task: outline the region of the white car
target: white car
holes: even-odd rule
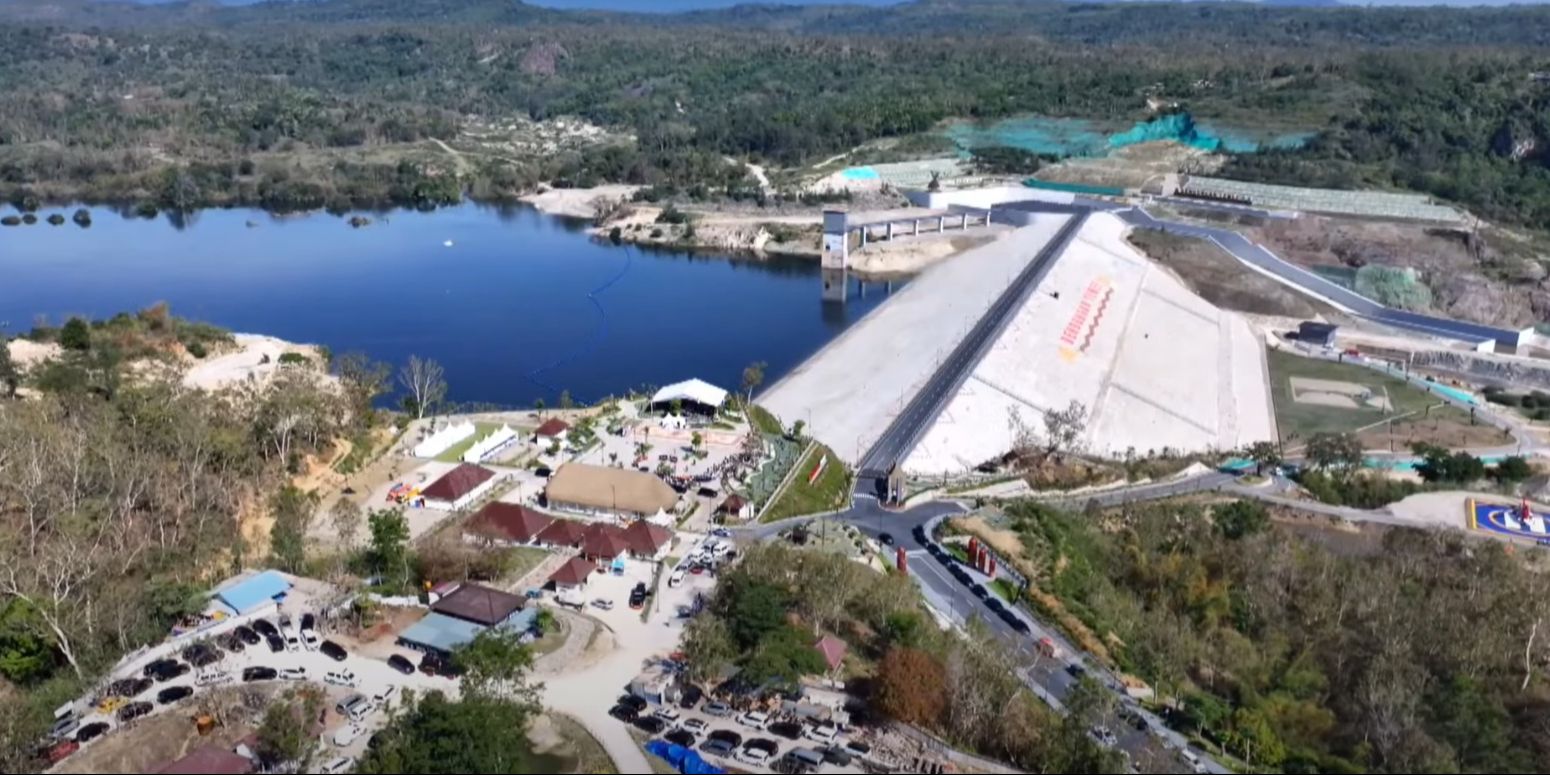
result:
[[[667,723],[669,727],[673,727],[677,725],[681,718],[681,714],[670,707],[664,706],[654,710],[653,716],[662,720]]]
[[[614,606],[614,602],[612,600],[603,598],[598,598],[591,601],[591,605],[599,610],[608,611],[612,610]]]
[[[349,771],[355,764],[354,758],[348,757],[338,757],[329,761],[321,767],[320,772],[326,775],[332,775]]]
[[[808,739],[825,744],[834,742],[838,738],[839,731],[836,726],[829,724],[825,724],[808,727],[804,734]]]
[[[345,747],[349,745],[364,734],[365,729],[357,724],[350,724],[338,730],[333,737],[333,743],[339,747]]]
[[[355,694],[336,704],[336,710],[342,715],[349,717],[352,721],[359,722],[363,721],[373,710],[370,700],[361,694]]]
[[[770,754],[761,748],[744,748],[739,749],[735,757],[737,760],[753,766],[761,766],[766,764],[770,759]]]
[[[314,629],[309,628],[301,630],[301,637],[307,650],[316,650],[321,640]]]
[[[678,569],[673,572],[669,579],[668,584],[670,588],[674,588],[680,586],[686,578],[686,571],[682,569]]]
[[[745,726],[760,730],[764,730],[767,726],[769,722],[769,716],[762,712],[752,711],[741,714],[735,718],[736,722]]]
[[[681,728],[697,735],[702,735],[710,729],[709,724],[704,720],[697,718],[690,718],[682,722]]]
[[[282,668],[277,671],[277,674],[280,679],[291,680],[306,680],[307,676],[307,672],[305,668],[301,667],[290,667],[288,668]]]
[[[388,707],[391,703],[395,701],[398,695],[398,686],[391,684],[374,694],[371,701],[373,707],[380,710]]]
[[[339,670],[326,673],[324,681],[328,684],[345,687],[354,688],[358,686],[359,682],[357,677],[351,670]]]

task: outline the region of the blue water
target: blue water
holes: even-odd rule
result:
[[[1437,383],[1429,383],[1423,387],[1431,391],[1471,405],[1478,405],[1479,400],[1473,393]]]
[[[1424,464],[1424,460],[1419,458],[1396,458],[1390,459],[1368,458],[1364,460],[1365,467],[1397,471],[1415,471],[1420,465]],[[1506,459],[1507,455],[1488,455],[1479,457],[1485,465],[1496,465]]]
[[[362,229],[351,229],[342,218],[321,214],[282,218],[243,209],[204,211],[178,229],[167,219],[129,219],[97,207],[88,230],[71,224],[0,227],[0,320],[13,333],[24,332],[41,316],[56,324],[73,314],[104,317],[167,300],[175,313],[232,329],[327,345],[336,353],[357,350],[397,365],[413,353],[444,364],[453,401],[525,406],[540,397],[552,404],[561,388],[584,400],[697,376],[734,390],[747,363],[767,361],[766,384],[771,384],[884,298],[894,286],[851,281],[849,305],[822,304],[818,263],[807,259],[740,260],[597,244],[576,224],[521,207],[502,209],[465,205],[429,213],[397,211]]]
[[[841,171],[841,177],[846,180],[859,181],[865,181],[876,180],[880,178],[880,174],[873,168],[869,166],[847,168]]]

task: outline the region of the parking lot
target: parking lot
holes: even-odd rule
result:
[[[656,738],[694,749],[702,758],[723,768],[759,772],[861,773],[866,771],[860,763],[871,751],[864,743],[850,741],[848,735],[832,726],[769,719],[761,714],[740,714],[721,703],[698,698],[688,709],[681,703],[653,705],[637,698],[622,697],[611,713],[622,723],[628,723]],[[799,750],[811,757],[816,764],[801,766],[792,754]]]

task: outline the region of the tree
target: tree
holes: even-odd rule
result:
[[[318,738],[313,731],[322,710],[322,696],[318,690],[310,687],[292,692],[282,701],[269,704],[257,733],[257,753],[267,772],[309,772],[318,751]]]
[[[742,650],[752,649],[768,634],[784,625],[789,600],[780,588],[742,576],[735,576],[725,581],[725,590],[717,595],[717,602],[728,601],[724,613],[729,633]]]
[[[540,707],[538,693],[540,687],[529,684],[527,678],[533,664],[533,655],[530,649],[519,641],[519,634],[503,628],[492,628],[480,633],[472,641],[457,649],[452,656],[453,664],[463,671],[462,684],[465,696],[514,702],[534,713]]]
[[[1305,452],[1306,457],[1310,465],[1317,470],[1328,470],[1342,476],[1348,476],[1362,466],[1364,457],[1361,445],[1353,435],[1322,432],[1314,434],[1309,438]]]
[[[78,317],[72,317],[62,327],[59,334],[59,342],[62,348],[69,351],[84,352],[90,350],[92,343],[91,330],[86,321]]]
[[[1523,456],[1510,456],[1501,460],[1494,469],[1493,476],[1499,481],[1513,484],[1521,482],[1533,475],[1533,468]]]
[[[771,683],[793,688],[803,676],[822,674],[827,668],[827,664],[817,650],[812,647],[812,640],[804,630],[788,625],[782,625],[766,633],[758,643],[757,647],[744,662],[740,675],[755,684]]]
[[[0,331],[0,397],[7,398],[14,398],[20,383],[21,374],[11,355],[7,337]]]
[[[300,573],[304,569],[307,532],[315,514],[317,495],[303,491],[291,485],[286,485],[270,498],[270,510],[273,521],[270,534],[271,560],[279,569],[292,573]]]
[[[1008,146],[985,146],[971,149],[971,162],[977,173],[991,175],[1031,175],[1039,170],[1042,161],[1037,153],[1026,149]]]
[[[1248,446],[1243,454],[1255,463],[1255,471],[1257,475],[1262,474],[1266,468],[1273,468],[1281,463],[1281,457],[1279,447],[1274,441],[1258,441]]]
[[[412,354],[405,365],[400,371],[398,377],[400,384],[408,391],[407,406],[411,407],[417,419],[421,419],[428,413],[433,413],[445,399],[448,389],[443,367],[433,359],[422,359]]]
[[[728,668],[733,665],[740,653],[727,627],[720,617],[700,616],[692,619],[685,629],[682,646],[686,657],[689,678],[696,683],[706,683],[723,675]]]
[[[409,553],[407,544],[410,534],[407,521],[401,509],[386,509],[372,512],[367,519],[370,536],[369,558],[373,570],[383,577],[383,585],[394,588],[401,588],[409,584]]]
[[[1078,441],[1085,430],[1087,409],[1080,401],[1072,400],[1065,410],[1048,409],[1043,413],[1045,432],[1046,455],[1058,459],[1063,452],[1075,451],[1078,446]]]
[[[568,410],[575,407],[575,403],[569,391],[567,390],[562,390],[558,398],[557,403],[558,408],[562,410]]]
[[[1219,531],[1228,539],[1235,540],[1261,532],[1269,523],[1269,515],[1267,509],[1261,504],[1244,500],[1239,500],[1216,508],[1213,514],[1213,521]]]
[[[691,447],[694,451],[699,452],[704,442],[702,434],[696,430],[691,434]]]
[[[752,403],[752,393],[764,382],[765,376],[766,363],[762,361],[757,361],[744,368],[742,375],[742,386],[746,394],[747,403]]]
[[[351,352],[333,358],[333,364],[345,396],[351,420],[359,427],[369,427],[374,415],[372,409],[374,401],[388,389],[391,369],[388,364],[373,361],[363,353]]]
[[[806,424],[804,420],[799,419],[793,422],[791,430],[791,435],[793,439],[800,440],[802,439]]]
[[[878,666],[877,683],[878,710],[886,716],[895,720],[928,728],[936,728],[947,710],[946,667],[928,653],[909,647],[893,647],[887,652]]]
[[[432,691],[412,703],[406,702],[406,710],[377,734],[376,743],[368,749],[354,771],[358,773],[374,774],[423,773],[427,775],[445,775],[525,773],[552,771],[554,765],[535,760],[525,731],[531,720],[531,709],[521,704],[479,695],[452,702],[441,691]]]
[[[340,497],[330,509],[330,524],[338,538],[341,546],[347,548],[353,544],[363,518],[363,510],[360,505],[356,503],[348,497]]]

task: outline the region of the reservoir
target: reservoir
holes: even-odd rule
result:
[[[167,301],[175,314],[244,332],[325,345],[337,353],[360,350],[397,368],[412,354],[435,359],[445,367],[452,401],[510,406],[555,401],[562,389],[581,402],[697,376],[736,391],[745,365],[764,360],[768,386],[883,300],[897,285],[849,280],[847,304],[823,303],[818,262],[810,259],[749,260],[594,243],[582,223],[549,216],[525,206],[497,207],[466,204],[430,212],[398,211],[372,215],[372,225],[353,230],[342,217],[321,213],[279,216],[252,209],[207,210],[177,220],[133,218],[96,206],[91,227],[51,226],[41,220],[54,211],[69,216],[74,207],[44,208],[35,225],[0,228],[0,321],[11,334],[25,333],[40,318],[57,325],[71,315],[105,317]]]

